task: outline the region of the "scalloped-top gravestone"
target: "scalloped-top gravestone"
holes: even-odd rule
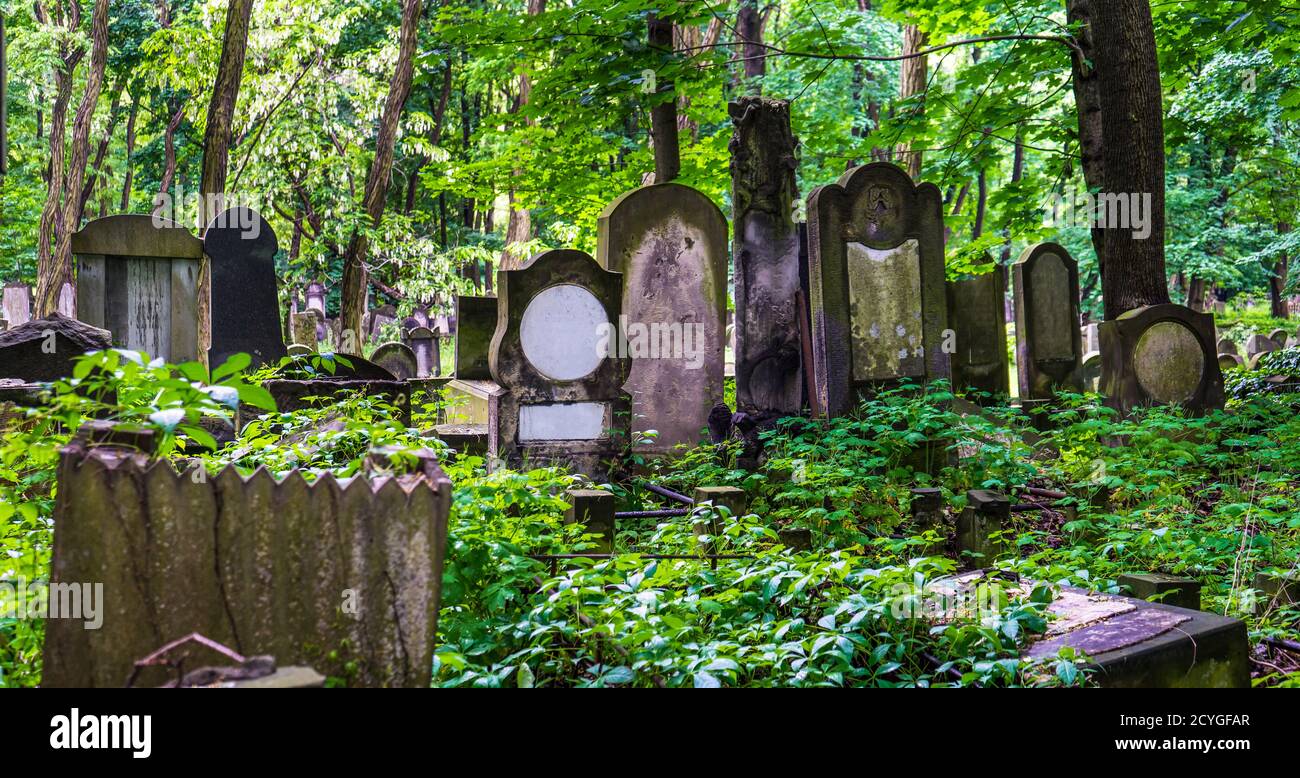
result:
[[[712,408],[723,400],[724,360],[728,270],[727,221],[717,206],[703,193],[674,182],[643,187],[626,193],[605,207],[598,221],[598,259],[604,268],[623,275],[622,310],[627,322],[620,328],[618,344],[634,361],[625,389],[632,395],[635,416],[634,432],[657,431],[657,437],[637,451],[662,455],[680,444],[699,445]]]
[[[920,382],[950,378],[950,364],[942,345],[947,323],[943,237],[942,194],[933,183],[914,184],[906,172],[891,163],[875,162],[846,172],[837,183],[819,187],[809,196],[808,222],[815,407],[827,416],[841,416],[854,406],[860,396],[907,379]]]
[[[211,288],[211,344],[208,354],[210,366],[216,368],[236,353],[248,353],[252,359],[252,367],[278,363],[287,354],[281,333],[277,279],[274,265],[278,242],[270,224],[254,210],[242,206],[225,210],[213,218],[204,232],[203,245],[210,262]]]

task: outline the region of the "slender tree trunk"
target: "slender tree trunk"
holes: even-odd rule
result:
[[[528,209],[516,207],[516,193],[513,187],[509,190],[508,197],[510,206],[505,239],[506,246],[500,257],[500,270],[512,270],[518,268],[527,259],[526,255],[518,255],[510,249],[512,245],[529,241],[532,237],[531,213]],[[519,75],[517,110],[521,110],[528,104],[531,97],[531,77],[525,72]],[[531,17],[544,13],[546,8],[546,0],[528,0],[526,12]],[[516,168],[513,172],[513,177],[517,178],[523,175],[522,168]],[[530,126],[535,125],[535,121],[528,119],[526,123]]]
[[[236,107],[241,83],[250,24],[253,0],[229,0],[221,55],[207,115],[200,186],[201,230],[205,229],[208,221],[223,209],[223,205]],[[208,203],[210,195],[215,197],[214,202]]]
[[[136,142],[136,123],[142,94],[138,93],[133,96],[126,128],[125,171],[122,189],[120,209],[122,213],[129,213],[134,171],[133,158]]]
[[[413,62],[418,40],[418,28],[422,7],[422,0],[404,0],[399,39],[399,53],[390,87],[378,128],[375,155],[371,163],[364,193],[364,211],[372,226],[378,227],[382,220],[401,115],[410,92],[413,73]],[[366,302],[367,272],[365,264],[368,248],[368,236],[364,230],[353,235],[345,254],[342,287],[342,326],[356,335],[358,350]]]
[[[1017,132],[1014,149],[1012,171],[1010,183],[1014,184],[1019,182],[1023,177],[1025,158],[1025,149],[1023,132]],[[1012,242],[1009,229],[1003,229],[1005,241],[1001,256],[1001,264],[1007,265],[1011,262]]]
[[[655,183],[666,183],[677,178],[681,168],[677,111],[673,85],[670,80],[660,79],[657,83],[659,95],[668,94],[669,98],[653,106],[651,112],[651,132],[653,143],[655,166]],[[670,56],[674,53],[673,36],[673,22],[651,15],[648,22],[649,47],[664,56]]]
[[[917,56],[902,60],[900,64],[900,98],[905,101],[911,98],[924,95],[927,87],[927,56]],[[919,178],[922,162],[922,151],[911,151],[908,144],[901,144],[896,148],[899,161],[913,179]],[[914,25],[905,25],[903,32],[903,55],[910,55],[922,50],[927,44],[927,35]],[[923,107],[908,109],[918,116],[923,112]]]
[[[741,45],[744,77],[752,83],[751,93],[756,95],[761,94],[761,82],[757,80],[765,75],[765,51],[763,43],[762,19],[759,12],[757,0],[741,0],[737,18],[737,36]]]
[[[1164,255],[1165,235],[1164,144],[1160,76],[1149,0],[1097,0],[1095,22],[1092,27],[1098,83],[1101,98],[1104,171],[1102,193],[1149,198],[1149,234],[1143,236],[1127,224],[1104,229],[1103,295],[1106,319],[1113,319],[1134,308],[1170,302]]]
[[[1269,282],[1271,316],[1275,318],[1290,318],[1289,304],[1285,294],[1289,271],[1289,255],[1285,253],[1280,256],[1275,264]],[[1277,224],[1276,230],[1279,235],[1290,233],[1293,227],[1289,222],[1281,222]]]
[[[72,233],[78,228],[82,210],[81,193],[89,155],[89,138],[94,112],[103,87],[107,59],[109,0],[96,0],[92,16],[91,35],[91,57],[85,90],[74,121],[72,142],[64,187],[65,201],[56,240],[55,254],[58,271],[54,284],[46,289],[44,295],[38,295],[38,309],[43,316],[58,310],[58,300],[62,284],[73,281],[71,241]]]
[[[166,198],[172,186],[177,166],[177,161],[175,143],[175,134],[184,117],[184,102],[174,98],[168,101],[168,108],[175,110],[164,131],[164,168],[159,187],[159,194],[152,212],[156,216],[164,207]]]
[[[104,188],[107,181],[106,157],[119,119],[119,108],[126,78],[123,74],[112,87],[113,98],[109,112],[109,121],[98,143],[92,165],[93,175],[88,176],[80,195],[80,205],[76,222],[78,226],[84,215],[85,208],[91,197],[97,184]]]

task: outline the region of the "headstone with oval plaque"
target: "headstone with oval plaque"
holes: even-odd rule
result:
[[[1215,328],[1212,314],[1199,312],[1178,304],[1161,304],[1132,310],[1100,325],[1103,362],[1100,386],[1108,405],[1125,414],[1140,406],[1177,405],[1197,414],[1224,406],[1224,393],[1222,375],[1215,348]]]

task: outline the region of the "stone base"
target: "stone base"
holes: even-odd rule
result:
[[[488,429],[486,424],[443,424],[437,426],[434,431],[435,436],[461,455],[478,456],[486,456],[488,449]]]
[[[446,416],[447,423],[460,424],[487,424],[489,420],[489,398],[499,387],[493,381],[453,379],[446,383],[446,396],[448,404]]]

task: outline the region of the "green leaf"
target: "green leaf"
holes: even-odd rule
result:
[[[212,377],[212,381],[219,381],[228,376],[241,372],[251,364],[251,355],[244,353],[237,353],[228,358],[224,363],[213,372]]]
[[[241,403],[272,412],[278,410],[271,394],[262,387],[248,384],[238,384],[237,389]]]
[[[693,679],[694,688],[721,688],[721,683],[716,677],[707,672],[699,672],[694,674]]]

